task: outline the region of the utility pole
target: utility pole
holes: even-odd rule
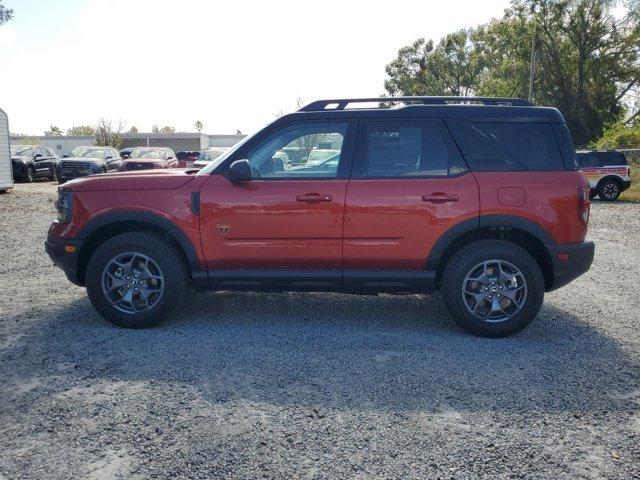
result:
[[[533,102],[534,84],[535,75],[536,53],[536,35],[535,24],[532,35],[531,48],[530,71],[529,87],[528,96],[528,101]]]

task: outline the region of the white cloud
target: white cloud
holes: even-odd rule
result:
[[[294,109],[297,96],[309,101],[319,98],[346,96],[375,96],[383,92],[384,66],[395,57],[398,49],[421,36],[435,38],[459,28],[474,26],[502,13],[509,0],[436,2],[408,0],[359,2],[342,0],[327,0],[319,2],[277,0],[267,1],[206,1],[88,0],[77,14],[44,42],[33,37],[39,17],[20,22],[20,30],[10,23],[0,28],[0,65],[9,65],[10,72],[29,72],[38,64],[38,74],[0,75],[1,106],[9,113],[12,131],[40,133],[53,123],[63,128],[95,121],[98,117],[121,118],[143,130],[149,129],[152,124],[172,124],[179,130],[193,130],[193,123],[199,119],[204,123],[206,132],[235,132],[236,128],[251,131],[272,120],[277,111]],[[18,5],[14,7],[16,20],[21,13]]]

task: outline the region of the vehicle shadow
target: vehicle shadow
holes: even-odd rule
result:
[[[62,365],[73,365],[63,373],[78,378],[78,382],[113,381],[155,382],[193,387],[209,402],[265,402],[277,405],[311,405],[320,407],[395,410],[521,411],[525,409],[543,412],[621,410],[630,408],[619,386],[634,384],[628,377],[638,370],[639,362],[625,353],[617,343],[572,314],[547,304],[531,327],[508,339],[483,339],[468,335],[454,325],[437,296],[354,296],[334,294],[294,293],[270,294],[223,292],[191,295],[184,309],[160,327],[144,330],[128,330],[115,327],[98,317],[86,299],[79,299],[59,309],[33,313],[39,320],[24,336],[3,349],[3,365],[10,370],[11,383],[60,375]],[[6,321],[21,321],[16,315]]]

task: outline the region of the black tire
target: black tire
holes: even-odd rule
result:
[[[481,240],[472,243],[462,248],[453,255],[445,267],[440,284],[440,289],[446,305],[454,321],[465,330],[475,335],[494,338],[512,335],[522,330],[534,320],[542,306],[545,290],[544,278],[540,267],[536,261],[528,252],[516,245],[506,241],[498,240]],[[480,319],[467,308],[462,292],[465,279],[468,273],[481,263],[490,260],[498,260],[506,262],[516,267],[522,274],[526,282],[526,293],[521,309],[511,317],[501,321],[492,322]]]
[[[53,166],[51,170],[51,180],[55,182],[56,181],[58,181],[58,171],[56,166]]]
[[[34,182],[35,178],[35,170],[33,166],[29,166],[27,167],[26,178],[25,176],[26,181],[30,183]]]
[[[89,260],[86,271],[85,283],[90,301],[101,316],[113,324],[128,328],[144,328],[156,325],[172,314],[181,304],[185,295],[188,279],[187,269],[179,253],[170,243],[155,235],[142,232],[131,232],[118,235],[107,240],[97,248]],[[164,278],[164,290],[155,304],[147,310],[135,313],[126,313],[119,310],[110,302],[103,291],[102,284],[103,271],[112,259],[127,252],[135,252],[145,255],[155,262],[161,271]]]
[[[610,202],[615,201],[618,199],[622,191],[621,184],[620,182],[614,179],[604,180],[599,186],[598,189],[598,195],[601,200]]]

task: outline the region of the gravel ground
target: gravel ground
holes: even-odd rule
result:
[[[91,307],[83,289],[71,285],[45,255],[42,247],[53,212],[55,186],[48,183],[19,186],[0,200],[0,478],[420,478],[640,478],[640,336],[638,325],[640,302],[640,204],[593,204],[590,236],[598,245],[592,270],[567,287],[548,295],[538,319],[527,330],[510,339],[492,340],[470,337],[452,323],[438,297],[353,296],[333,294],[259,294],[225,293],[193,294],[179,315],[159,328],[142,331],[121,330],[102,320]]]

